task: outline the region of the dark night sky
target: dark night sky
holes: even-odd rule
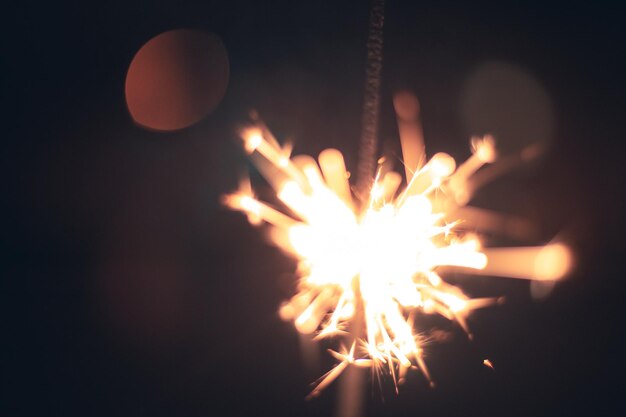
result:
[[[314,401],[305,401],[309,383],[333,364],[324,356],[316,369],[302,363],[296,330],[276,317],[277,306],[293,291],[293,265],[239,214],[224,210],[218,196],[236,187],[238,176],[250,166],[234,138],[237,127],[255,107],[280,138],[293,137],[297,153],[315,154],[330,146],[344,150],[349,169],[355,170],[363,88],[368,9],[367,1],[316,2],[184,1],[72,2],[25,3],[3,11],[3,95],[6,99],[2,158],[5,206],[2,248],[3,335],[2,339],[3,415],[114,416],[332,416],[337,392],[334,386]],[[550,117],[534,113],[503,93],[502,117],[492,121],[511,136],[549,131],[550,153],[535,166],[507,176],[478,196],[478,203],[528,217],[539,225],[543,242],[561,230],[580,258],[576,271],[543,302],[531,300],[527,283],[475,277],[466,287],[472,294],[504,294],[509,303],[476,313],[469,322],[477,338],[470,344],[453,325],[451,342],[433,345],[427,360],[438,385],[433,391],[416,372],[396,397],[385,388],[384,401],[376,388],[367,396],[367,416],[492,416],[623,415],[624,407],[623,217],[624,170],[622,160],[626,36],[621,11],[607,2],[502,4],[389,1],[387,7],[381,117],[381,145],[391,153],[398,148],[390,96],[398,88],[411,88],[421,100],[427,149],[463,158],[474,125],[467,121],[468,83],[486,63],[501,62],[533,78],[550,104]],[[138,48],[157,34],[176,28],[198,28],[221,37],[230,59],[230,81],[224,99],[212,113],[189,128],[165,134],[135,126],[126,109],[123,90],[126,71]],[[480,364],[486,356],[496,365],[495,373]]]

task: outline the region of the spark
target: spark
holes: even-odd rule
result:
[[[494,137],[488,136],[471,138],[471,157],[458,166],[450,155],[439,152],[426,161],[420,130],[403,127],[401,131],[402,151],[411,158],[405,160],[406,185],[401,190],[402,174],[383,170],[385,159],[379,160],[379,167],[365,198],[358,199],[352,193],[342,153],[335,149],[327,149],[320,154],[317,161],[309,156],[290,157],[291,146],[281,147],[265,126],[258,124],[241,131],[244,147],[275,191],[282,207],[278,209],[254,197],[249,182],[243,182],[238,191],[224,197],[223,201],[230,208],[244,212],[252,224],[265,223],[270,227],[270,236],[279,247],[298,260],[298,292],[280,307],[280,318],[293,321],[297,330],[304,334],[315,334],[315,339],[338,339],[339,349],[328,351],[339,363],[319,379],[310,396],[316,396],[350,366],[366,367],[389,374],[396,386],[403,382],[408,371],[417,368],[433,384],[424,359],[424,338],[414,328],[415,313],[437,314],[455,322],[470,335],[467,319],[473,310],[499,303],[503,298],[472,298],[444,279],[446,271],[460,268],[467,273],[547,281],[559,280],[569,271],[572,261],[568,247],[560,243],[518,248],[483,248],[477,233],[483,224],[489,232],[498,224],[518,224],[513,221],[474,207],[464,207],[471,198],[472,177],[483,166],[494,162],[497,156]],[[346,338],[351,339],[347,350],[341,343]],[[353,323],[362,323],[362,329],[353,329]],[[484,364],[492,368],[492,363],[485,359]]]

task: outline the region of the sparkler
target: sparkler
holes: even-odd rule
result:
[[[561,243],[515,248],[483,248],[476,230],[494,228],[494,223],[502,224],[502,217],[478,208],[466,206],[476,188],[472,178],[481,167],[496,160],[495,138],[488,136],[471,138],[472,155],[458,167],[453,157],[445,153],[436,153],[427,162],[420,130],[415,128],[409,106],[401,100],[396,103],[406,171],[406,184],[401,190],[402,174],[386,170],[383,158],[365,196],[353,195],[342,154],[336,149],[323,150],[317,161],[309,156],[290,157],[291,148],[282,147],[263,124],[258,123],[241,131],[245,150],[252,156],[258,168],[273,188],[283,207],[278,209],[255,198],[249,182],[243,182],[238,191],[224,197],[223,201],[230,208],[244,212],[252,224],[269,224],[271,238],[280,248],[297,259],[299,280],[297,293],[280,307],[279,314],[284,320],[292,320],[299,332],[338,340],[339,350],[328,350],[339,363],[320,379],[310,395],[316,396],[350,366],[371,368],[389,374],[397,389],[410,369],[419,369],[432,384],[432,379],[424,361],[423,338],[414,328],[420,314],[437,314],[456,322],[470,335],[466,319],[472,311],[499,302],[500,298],[472,298],[444,279],[446,271],[457,267],[468,273],[554,282],[566,274],[572,263],[569,249]],[[350,329],[351,323],[362,323],[362,329]]]

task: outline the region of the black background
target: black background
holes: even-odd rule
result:
[[[293,262],[267,244],[261,232],[218,205],[220,195],[235,188],[238,176],[249,166],[235,139],[235,129],[255,107],[280,138],[294,137],[297,152],[314,154],[331,145],[344,151],[349,169],[355,169],[359,133],[368,15],[368,2],[133,1],[24,3],[4,11],[3,53],[5,113],[2,160],[5,207],[2,247],[3,338],[3,415],[184,416],[217,415],[333,416],[337,390],[335,386],[313,401],[304,401],[311,381],[333,365],[324,355],[318,367],[302,363],[297,333],[275,315],[278,304],[293,292]],[[470,133],[461,122],[459,99],[466,77],[484,61],[501,60],[526,70],[546,89],[554,108],[554,144],[548,157],[532,171],[504,178],[496,194],[483,194],[483,203],[517,210],[543,227],[545,239],[563,229],[579,260],[576,271],[541,303],[530,299],[527,282],[475,278],[467,287],[476,293],[506,294],[509,303],[475,313],[470,323],[477,337],[471,344],[451,325],[452,341],[431,346],[427,360],[439,386],[432,390],[416,372],[396,397],[389,388],[367,390],[366,415],[605,415],[620,415],[624,408],[622,197],[625,184],[622,160],[625,29],[616,4],[569,3],[387,2],[381,129],[382,146],[397,146],[390,95],[398,87],[412,88],[421,100],[428,149],[465,157]],[[144,43],[161,32],[178,28],[197,28],[220,35],[230,56],[230,85],[220,106],[198,124],[177,132],[155,133],[134,125],[124,103],[124,77],[132,57]],[[495,364],[495,372],[481,365],[486,356]]]

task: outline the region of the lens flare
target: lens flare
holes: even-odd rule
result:
[[[466,319],[473,310],[497,303],[499,298],[471,298],[443,278],[447,270],[458,268],[470,273],[536,280],[553,281],[562,278],[570,269],[572,258],[569,249],[559,242],[535,247],[483,249],[476,231],[480,231],[480,224],[473,224],[462,217],[464,210],[471,209],[474,217],[489,219],[492,214],[477,208],[463,207],[471,196],[467,189],[472,176],[485,164],[494,162],[497,157],[494,138],[489,135],[471,140],[472,155],[460,165],[448,154],[436,153],[426,164],[422,141],[402,138],[403,153],[410,152],[413,167],[406,170],[406,186],[399,191],[402,176],[394,171],[383,172],[381,163],[365,199],[353,197],[342,153],[330,148],[321,153],[317,162],[310,156],[289,157],[291,149],[282,148],[265,127],[259,124],[242,131],[244,149],[250,154],[257,154],[262,158],[253,158],[283,206],[280,210],[256,199],[248,182],[243,183],[238,192],[223,197],[227,207],[246,213],[251,224],[265,222],[271,229],[270,236],[279,247],[298,260],[298,292],[279,308],[280,318],[293,321],[299,332],[320,338],[335,338],[340,349],[328,351],[339,363],[319,380],[311,395],[316,396],[349,366],[365,367],[389,374],[397,388],[411,368],[418,368],[432,382],[423,357],[423,339],[415,329],[416,313],[437,314],[456,322],[469,334]],[[481,221],[490,229],[495,222]],[[354,329],[354,323],[362,323],[362,328]]]

